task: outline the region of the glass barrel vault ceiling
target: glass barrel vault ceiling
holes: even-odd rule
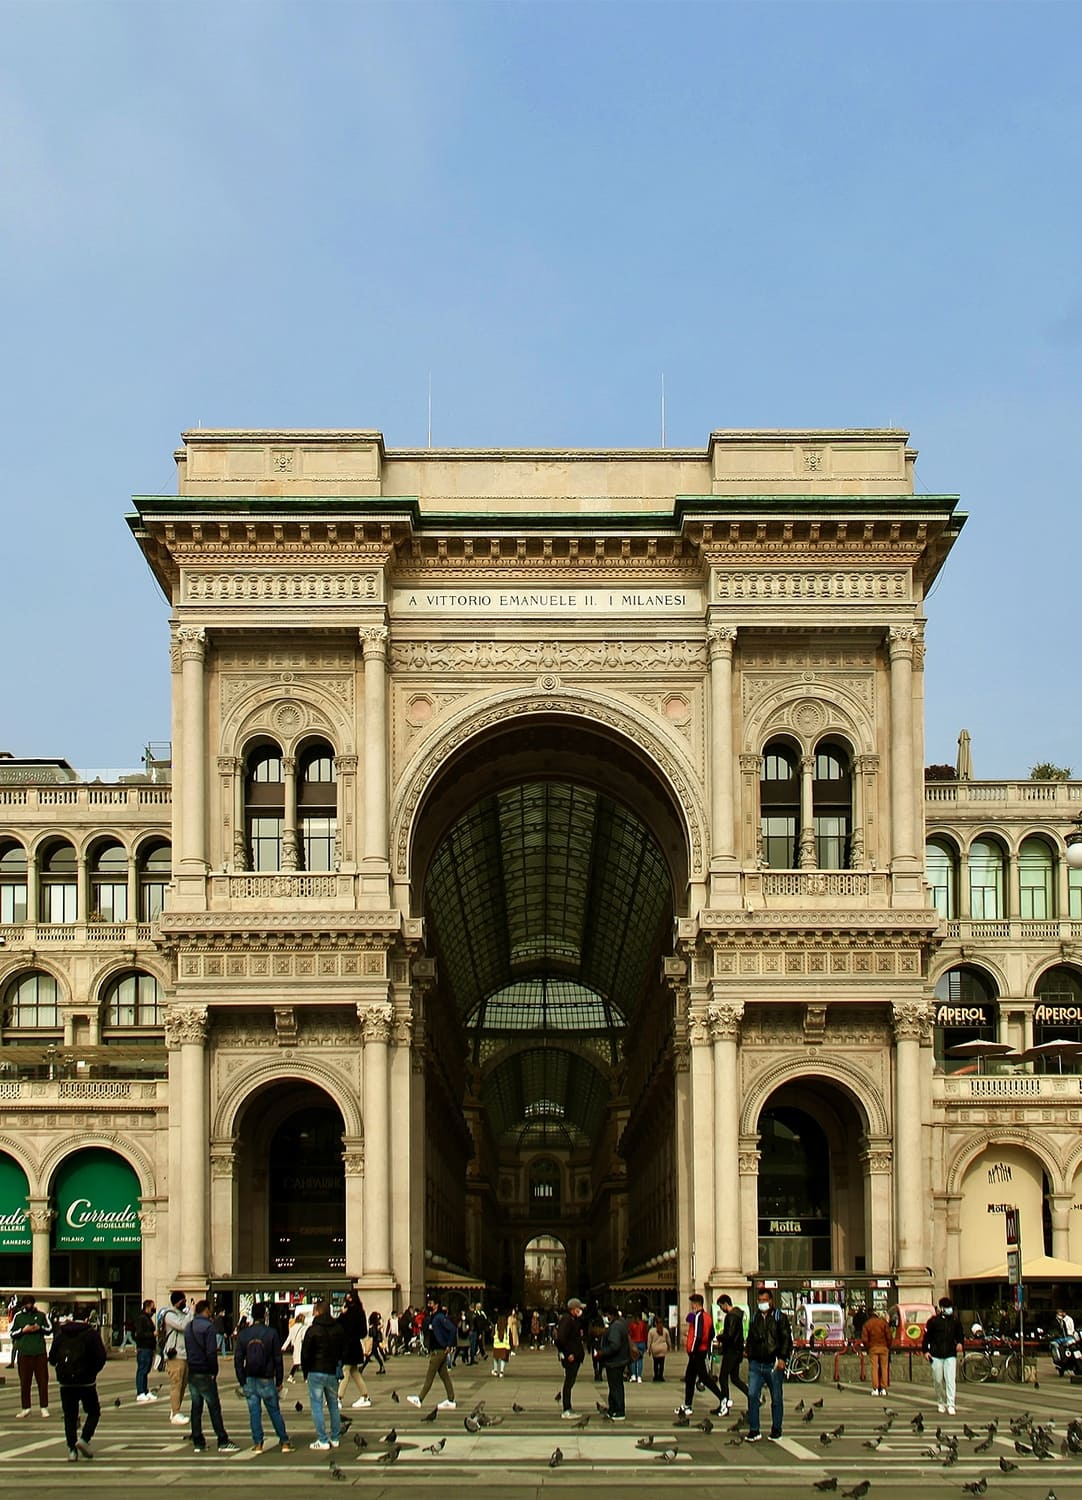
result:
[[[566,782],[536,781],[513,786],[482,799],[452,825],[434,855],[425,884],[426,913],[445,992],[450,992],[468,1036],[472,1058],[483,1067],[483,1098],[497,1139],[533,1135],[548,1123],[576,1142],[596,1135],[608,1100],[608,1070],[618,1060],[620,1041],[657,970],[657,961],[669,938],[673,908],[672,880],[662,855],[646,826],[630,810],[596,791]]]

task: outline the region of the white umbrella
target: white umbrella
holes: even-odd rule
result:
[[[947,1050],[947,1055],[954,1057],[976,1057],[978,1072],[981,1071],[982,1060],[986,1057],[1003,1057],[1014,1054],[1014,1050],[1010,1043],[993,1041],[978,1038],[955,1045]]]

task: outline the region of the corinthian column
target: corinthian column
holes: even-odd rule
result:
[[[920,633],[915,627],[891,628],[888,635],[890,657],[892,832],[892,864],[916,860],[915,832],[917,809],[914,787],[914,739],[913,684],[914,649]]]
[[[386,865],[388,858],[387,773],[387,701],[386,666],[388,630],[381,626],[362,628],[359,633],[363,649],[364,671],[364,768],[365,772],[364,841],[362,856],[365,861]]]
[[[363,1255],[363,1274],[367,1277],[385,1277],[389,1274],[390,1262],[389,1055],[393,1013],[388,1005],[379,1004],[358,1006],[363,1048],[363,1070],[364,1148],[365,1170],[363,1197],[364,1240]]]
[[[47,1288],[51,1286],[50,1259],[52,1225],[56,1216],[47,1199],[31,1198],[29,1202],[28,1216],[32,1239],[32,1256],[31,1283],[34,1288]]]
[[[736,838],[733,791],[734,781],[733,751],[732,692],[733,653],[737,630],[733,627],[721,627],[708,630],[711,685],[711,796],[712,814],[711,831],[712,857],[718,861],[732,862],[735,856]]]
[[[893,1007],[895,1054],[893,1109],[894,1119],[894,1141],[895,1273],[899,1288],[924,1289],[928,1284],[925,1226],[928,1211],[928,1185],[925,1181],[922,1118],[921,1044],[930,1034],[932,1017],[929,1005],[922,1000],[896,1002]]]
[[[206,735],[204,673],[206,634],[202,627],[182,626],[175,633],[181,664],[180,729],[182,800],[179,830],[179,866],[204,872],[206,864],[205,832],[206,828]]]
[[[178,1128],[179,1160],[171,1164],[171,1209],[179,1218],[179,1281],[189,1289],[206,1285],[207,1265],[208,1134],[205,1050],[208,1028],[207,1007],[173,1005],[165,1013],[165,1035],[167,1048],[177,1056],[176,1067],[170,1066],[170,1116]]]
[[[741,1263],[740,1250],[741,1221],[739,1152],[740,1096],[738,1073],[738,1040],[744,1009],[743,1002],[713,1003],[708,1010],[708,1024],[713,1043],[714,1085],[714,1152],[715,1286],[731,1291],[736,1284]]]

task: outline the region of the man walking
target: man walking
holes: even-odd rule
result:
[[[686,1346],[688,1357],[685,1378],[684,1402],[674,1410],[677,1416],[691,1416],[696,1384],[700,1381],[715,1397],[718,1404],[715,1414],[722,1415],[727,1410],[725,1396],[706,1364],[715,1338],[712,1318],[705,1308],[704,1299],[700,1294],[690,1294]]]
[[[581,1321],[584,1305],[579,1299],[571,1297],[557,1327],[555,1341],[564,1372],[562,1395],[562,1419],[572,1419],[575,1414],[572,1407],[572,1392],[580,1368],[585,1358],[585,1348]]]
[[[205,1403],[221,1454],[239,1452],[239,1446],[231,1441],[225,1428],[217,1385],[218,1365],[218,1346],[217,1331],[210,1315],[210,1302],[204,1299],[196,1303],[193,1318],[184,1329],[189,1385],[191,1393],[191,1436],[194,1452],[205,1452],[206,1444],[202,1429],[202,1414]]]
[[[36,1381],[40,1409],[42,1418],[49,1418],[48,1364],[46,1338],[52,1331],[48,1317],[36,1308],[33,1293],[23,1294],[20,1308],[11,1323],[11,1339],[16,1352],[20,1384],[21,1404],[17,1417],[26,1419],[31,1413],[31,1383]]]
[[[627,1322],[614,1306],[606,1309],[608,1321],[601,1345],[600,1362],[605,1371],[609,1394],[608,1415],[612,1421],[626,1421],[624,1383],[625,1375],[632,1359],[632,1354]]]
[[[725,1415],[733,1406],[729,1391],[730,1382],[747,1397],[749,1389],[740,1376],[739,1368],[744,1355],[744,1318],[743,1311],[734,1307],[732,1300],[726,1293],[718,1299],[723,1320],[719,1338],[721,1353],[721,1363],[718,1380],[723,1393],[723,1400],[715,1415]]]
[[[340,1325],[331,1317],[328,1301],[319,1299],[314,1305],[312,1321],[301,1345],[301,1369],[306,1382],[311,1413],[316,1432],[316,1440],[309,1445],[312,1450],[325,1451],[339,1446],[341,1435],[341,1420],[337,1373],[342,1358],[343,1340]],[[324,1413],[324,1401],[330,1415],[330,1430],[328,1435]]]
[[[55,1367],[59,1387],[69,1462],[75,1462],[81,1456],[89,1460],[94,1456],[89,1444],[99,1422],[101,1411],[96,1385],[97,1374],[106,1364],[106,1352],[98,1330],[78,1315],[57,1329],[48,1361]],[[80,1404],[86,1413],[81,1433],[78,1425]]]
[[[136,1349],[136,1362],[135,1379],[137,1404],[147,1404],[157,1401],[157,1396],[149,1391],[149,1375],[153,1367],[157,1343],[155,1320],[156,1308],[153,1299],[146,1299],[134,1319],[133,1336]]]
[[[873,1396],[886,1396],[889,1388],[889,1364],[891,1340],[891,1330],[888,1321],[877,1312],[873,1311],[862,1319],[860,1338],[870,1357]]]
[[[438,1403],[438,1409],[456,1409],[455,1391],[447,1368],[449,1352],[455,1347],[457,1339],[457,1328],[441,1305],[437,1297],[429,1296],[428,1301],[428,1336],[430,1353],[426,1378],[421,1391],[416,1395],[410,1395],[406,1398],[411,1405],[421,1406],[438,1373],[446,1393],[445,1399]]]
[[[188,1382],[188,1372],[184,1331],[191,1319],[184,1291],[175,1290],[170,1295],[170,1305],[163,1316],[163,1348],[170,1389],[170,1422],[175,1425],[184,1425],[188,1423],[188,1417],[181,1409]]]
[[[258,1303],[253,1306],[251,1324],[242,1331],[237,1340],[234,1355],[235,1375],[248,1403],[253,1453],[262,1453],[264,1440],[262,1413],[264,1406],[279,1441],[279,1451],[283,1453],[292,1451],[280,1406],[279,1398],[284,1379],[282,1347],[279,1333],[266,1323],[266,1304]]]
[[[939,1299],[938,1311],[927,1321],[922,1348],[932,1368],[933,1383],[938,1412],[955,1415],[957,1361],[964,1348],[964,1332],[960,1318],[955,1312],[950,1297],[944,1296]]]
[[[784,1370],[793,1348],[792,1333],[788,1318],[774,1306],[773,1292],[767,1288],[759,1288],[756,1311],[749,1328],[746,1343],[748,1362],[748,1431],[745,1441],[760,1442],[760,1398],[764,1386],[769,1386],[772,1401],[770,1438],[775,1440],[782,1437]]]

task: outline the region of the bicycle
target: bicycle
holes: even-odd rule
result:
[[[981,1349],[965,1352],[960,1363],[962,1379],[971,1382],[983,1382],[1001,1380],[1021,1384],[1025,1377],[1025,1363],[1022,1351],[1014,1346],[1009,1338],[1001,1335],[985,1337]]]
[[[821,1378],[822,1364],[818,1355],[807,1347],[794,1350],[787,1364],[785,1374],[787,1380],[795,1380],[802,1383],[815,1383]]]

